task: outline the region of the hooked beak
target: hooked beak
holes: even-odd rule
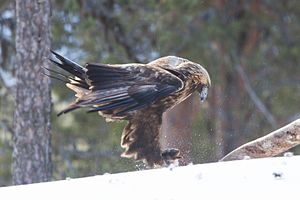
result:
[[[208,87],[206,86],[204,86],[200,92],[199,96],[200,94],[200,101],[203,102],[206,100],[208,93]]]

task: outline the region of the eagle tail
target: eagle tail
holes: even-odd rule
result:
[[[53,55],[59,62],[56,61],[51,58],[48,59],[55,64],[60,68],[68,72],[78,78],[82,80],[85,80],[86,78],[85,73],[86,75],[86,69],[80,65],[72,61],[56,52],[52,50],[51,51],[51,52]]]
[[[51,52],[53,56],[56,60],[55,60],[51,58],[48,59],[58,67],[71,74],[72,75],[67,75],[62,72],[47,68],[44,68],[51,74],[44,74],[52,78],[62,81],[67,84],[65,85],[76,93],[75,96],[78,98],[77,100],[59,113],[57,114],[58,116],[65,113],[72,111],[80,107],[80,106],[77,105],[78,101],[79,97],[80,98],[85,95],[88,91],[89,87],[86,76],[86,68],[83,67],[76,63],[61,55],[56,52],[51,50]]]

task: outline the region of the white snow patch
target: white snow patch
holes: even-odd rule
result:
[[[85,178],[71,179],[60,181],[19,186],[15,186],[0,188],[0,195],[1,199],[28,199],[32,200],[37,199],[90,199],[103,199],[107,200],[111,199],[150,200],[156,200],[161,199],[165,200],[190,199],[188,200],[199,199],[244,199],[270,199],[274,200],[279,199],[297,199],[299,195],[300,177],[300,156],[293,156],[289,157],[284,157],[244,160],[193,165],[182,167],[176,167],[171,170],[167,168],[114,174],[108,174]]]

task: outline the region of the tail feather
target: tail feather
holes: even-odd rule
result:
[[[57,116],[59,116],[66,113],[70,112],[78,108],[79,108],[81,107],[77,105],[75,101],[74,103],[73,103],[63,110],[58,113]]]
[[[58,77],[54,76],[50,74],[48,74],[44,72],[42,72],[42,74],[48,77],[55,79],[64,83],[69,83],[67,81]],[[47,70],[49,69],[45,68],[43,68]]]
[[[48,59],[60,68],[68,72],[74,76],[76,77],[74,77],[66,75],[61,72],[56,71],[52,69],[46,68],[45,69],[59,77],[66,79],[66,82],[77,86],[80,87],[87,89],[89,88],[89,85],[86,76],[86,68],[85,68],[74,62],[59,54],[54,51],[51,50],[51,51],[54,55],[60,62],[56,61],[51,58]]]
[[[52,69],[45,67],[43,68],[49,72],[52,73],[50,74],[46,74],[44,75],[51,77],[49,78],[54,78],[58,80],[60,80],[66,83],[70,82],[69,81],[68,79],[72,79],[73,78],[62,73]],[[54,75],[50,75],[53,74],[57,75],[56,76],[52,76]]]
[[[76,92],[75,96],[78,98],[81,98],[89,92],[89,90],[81,87],[79,86],[75,83],[71,84],[73,83],[66,83],[66,86],[70,89]]]
[[[58,113],[58,116],[65,113],[72,111],[80,107],[80,106],[76,104],[80,101],[80,98],[84,96],[90,90],[88,90],[90,86],[87,79],[86,74],[87,69],[72,61],[54,51],[51,50],[52,53],[56,59],[57,60],[55,60],[51,58],[48,59],[58,67],[70,73],[72,75],[67,75],[61,72],[52,69],[46,68],[45,69],[51,74],[45,74],[45,75],[50,77],[61,81],[65,83],[67,87],[74,91],[77,98],[75,102],[67,107],[67,108]]]
[[[51,50],[52,54],[62,63],[60,63],[50,58],[50,61],[57,65],[59,67],[70,73],[75,76],[83,80],[86,79],[86,75],[85,75],[87,70],[83,67],[76,63],[61,55],[56,52]]]

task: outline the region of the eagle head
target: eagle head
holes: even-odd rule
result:
[[[211,80],[209,75],[205,68],[204,69],[201,65],[200,67],[201,75],[200,81],[201,80],[199,85],[198,90],[200,98],[200,101],[203,102],[206,100],[208,94],[208,90],[211,86]]]

